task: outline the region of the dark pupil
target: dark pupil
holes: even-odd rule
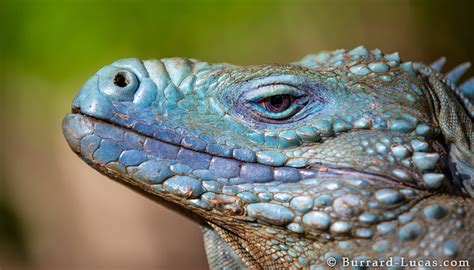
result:
[[[266,109],[271,112],[280,112],[284,111],[290,107],[291,103],[291,99],[290,95],[276,95],[266,98],[265,97],[264,104]]]
[[[283,97],[280,95],[276,95],[278,96],[274,96],[270,97],[270,103],[273,107],[278,108],[282,106],[283,104]]]

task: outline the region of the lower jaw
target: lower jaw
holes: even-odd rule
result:
[[[157,140],[97,119],[79,114],[71,114],[66,116],[63,122],[64,134],[72,150],[96,170],[171,209],[196,219],[201,223],[205,220],[211,220],[218,223],[219,216],[227,222],[230,216],[233,221],[253,222],[262,218],[259,213],[251,217],[246,206],[253,204],[269,204],[262,209],[278,210],[270,215],[278,216],[263,217],[263,222],[281,226],[287,226],[291,220],[277,213],[282,208],[294,213],[291,218],[302,217],[297,208],[289,210],[288,199],[284,202],[284,196],[277,195],[286,193],[288,198],[304,194],[316,198],[323,194],[329,194],[335,198],[343,198],[334,207],[347,211],[346,215],[357,215],[362,210],[354,212],[345,204],[356,202],[358,208],[375,207],[382,210],[384,205],[374,206],[373,194],[378,190],[387,189],[400,190],[406,198],[404,208],[397,201],[390,205],[393,214],[401,213],[427,195],[423,191],[404,187],[391,180],[363,172],[344,170],[320,166],[314,166],[308,169],[299,169],[288,167],[274,167],[253,163],[247,163],[194,151]],[[242,177],[242,169],[254,170],[253,178]],[[289,177],[284,181],[277,179],[283,175],[282,171],[294,174],[294,178]],[[236,176],[225,178],[223,174]],[[258,175],[266,176],[263,180]]]
[[[169,208],[195,220],[202,224],[209,220],[219,224],[219,214],[214,213],[216,209],[226,217],[232,217],[231,222],[248,221],[254,221],[246,215],[245,208],[248,204],[264,202],[265,200],[259,196],[252,198],[241,195],[246,192],[263,193],[267,192],[275,194],[282,189],[288,192],[305,184],[308,188],[315,188],[314,193],[331,193],[341,198],[345,196],[335,194],[343,188],[335,189],[337,183],[349,183],[345,186],[357,186],[356,190],[377,190],[386,188],[388,182],[400,188],[393,180],[361,172],[317,166],[307,169],[293,169],[297,171],[299,177],[285,181],[279,181],[273,178],[265,181],[254,180],[238,177],[231,178],[217,177],[210,179],[205,179],[193,173],[197,170],[205,170],[213,172],[211,168],[211,162],[223,158],[197,152],[160,141],[90,117],[78,114],[72,114],[65,117],[63,127],[66,138],[72,149],[83,159],[98,171]],[[412,195],[405,194],[410,203],[403,208],[395,206],[391,209],[394,218],[409,210],[411,206],[425,198],[426,194],[418,190],[412,190]],[[208,155],[209,165],[204,168],[196,168],[191,158],[185,159],[182,152],[191,152],[197,155]],[[202,204],[207,194],[221,194],[213,196],[220,201],[210,201],[216,203],[210,207]],[[350,191],[362,201],[366,200],[362,192]],[[266,166],[271,168],[273,175],[278,167]],[[240,162],[240,168],[248,163]],[[374,211],[378,210],[385,212],[380,208],[373,208]],[[338,207],[345,207],[343,203]],[[103,130],[109,131],[106,135]],[[186,166],[192,170],[187,171]],[[435,200],[433,204],[440,202]],[[275,224],[281,226],[285,224]]]

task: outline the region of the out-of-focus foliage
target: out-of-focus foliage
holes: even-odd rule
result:
[[[382,47],[387,51],[400,50],[405,58],[420,55],[434,57],[445,53],[472,58],[474,54],[467,46],[474,42],[471,28],[473,24],[471,16],[474,5],[469,1],[375,1],[252,1],[182,1],[103,1],[13,1],[6,0],[2,5],[0,16],[2,31],[1,42],[7,63],[17,64],[31,72],[37,72],[51,80],[69,80],[76,77],[78,73],[87,74],[97,67],[115,59],[130,56],[144,58],[156,58],[175,56],[199,57],[211,61],[225,61],[240,64],[280,61],[290,61],[307,53],[319,50],[354,46],[362,43],[368,47]]]

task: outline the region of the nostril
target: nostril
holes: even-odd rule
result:
[[[115,76],[113,81],[115,85],[122,88],[127,86],[130,83],[126,76],[123,72],[118,72]]]
[[[135,93],[139,87],[140,81],[135,75],[133,71],[131,71],[123,67],[107,66],[97,72],[96,74],[98,78],[98,90],[102,93],[108,96],[113,97],[114,100],[129,101],[133,100]]]

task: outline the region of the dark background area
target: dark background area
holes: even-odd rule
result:
[[[0,269],[207,269],[199,227],[190,221],[107,179],[91,169],[71,152],[62,136],[61,119],[69,110],[72,99],[84,81],[101,67],[121,58],[134,57],[145,59],[177,56],[197,58],[211,62],[226,62],[242,65],[292,62],[309,53],[363,45],[370,49],[378,48],[387,53],[398,51],[404,60],[431,62],[441,56],[448,57],[448,68],[465,61],[474,61],[473,1],[341,1],[79,1],[22,1],[0,0]]]

